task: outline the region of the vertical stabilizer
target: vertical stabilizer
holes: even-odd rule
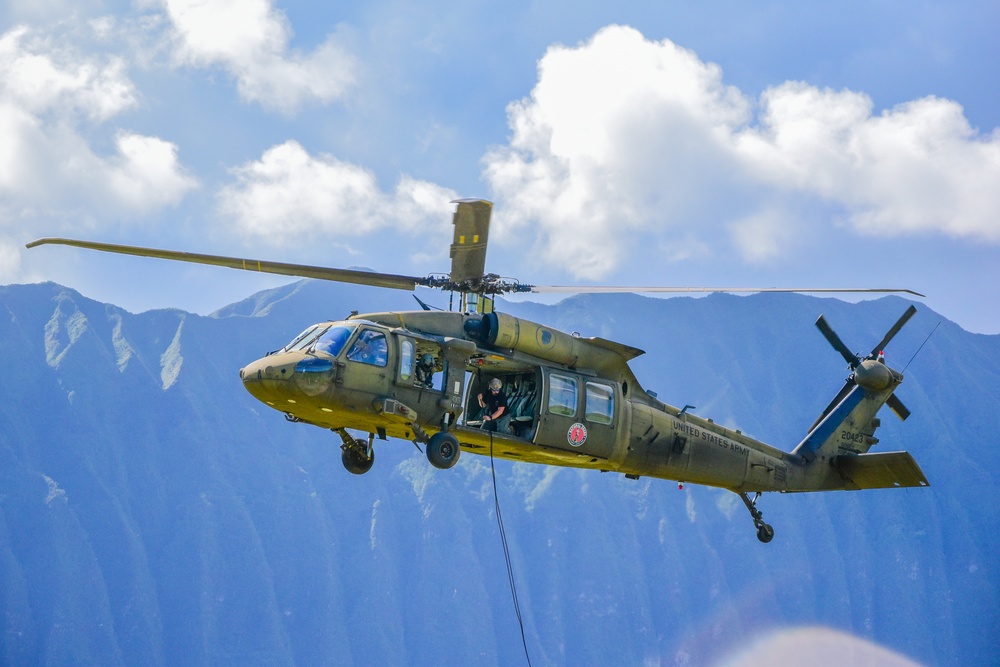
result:
[[[887,389],[880,392],[870,392],[856,383],[838,403],[830,408],[792,452],[807,462],[811,462],[817,458],[828,460],[835,456],[846,454],[859,454],[867,452],[879,440],[873,435],[880,422],[876,415],[891,394],[893,389]]]
[[[893,393],[903,380],[903,375],[885,365],[883,349],[915,313],[917,309],[911,305],[888,331],[867,357],[852,353],[821,315],[816,322],[817,327],[834,349],[838,351],[848,363],[852,372],[842,388],[816,421],[803,441],[792,452],[808,463],[818,458],[829,460],[836,456],[865,454],[879,440],[873,436],[880,423],[876,413],[886,403],[903,420],[911,413]]]

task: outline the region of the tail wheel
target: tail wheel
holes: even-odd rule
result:
[[[352,474],[359,475],[366,473],[371,469],[374,463],[374,450],[369,456],[367,442],[359,439],[354,442],[353,446],[342,446],[342,462],[346,470]]]
[[[761,497],[761,492],[756,492],[752,500],[748,496],[746,492],[738,492],[738,494],[743,501],[750,513],[757,531],[757,537],[760,542],[765,544],[771,542],[774,536],[774,529],[762,520],[762,512],[756,508],[756,501]]]
[[[460,446],[457,438],[449,433],[439,432],[431,437],[426,447],[426,454],[429,461],[434,467],[441,469],[451,469],[458,461],[460,453]]]

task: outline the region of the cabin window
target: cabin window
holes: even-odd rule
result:
[[[576,412],[577,398],[577,387],[575,378],[553,374],[549,378],[548,413],[567,416],[574,416]]]
[[[413,374],[415,347],[413,341],[407,338],[402,338],[400,344],[400,362],[399,375],[400,381],[406,382],[410,380]]]
[[[312,347],[315,351],[324,353],[336,357],[341,351],[355,329],[355,326],[347,326],[337,325],[329,328],[322,334]]]
[[[380,331],[365,329],[358,336],[347,355],[348,360],[376,366],[387,366],[387,345],[385,335]]]
[[[614,412],[614,389],[607,385],[590,382],[586,382],[586,403],[585,416],[588,421],[599,424],[612,424]]]

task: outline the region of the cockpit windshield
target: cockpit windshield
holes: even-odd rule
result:
[[[333,356],[337,356],[356,328],[356,325],[349,325],[329,323],[325,323],[312,326],[305,330],[282,350],[286,352],[310,349]]]
[[[289,344],[284,347],[282,351],[286,352],[304,349],[310,346],[324,331],[331,326],[328,324],[318,324],[310,327],[294,338]]]
[[[324,332],[322,334],[316,342],[314,346],[315,351],[324,353],[333,356],[337,356],[343,348],[345,344],[352,334],[356,327],[352,325],[333,325]]]

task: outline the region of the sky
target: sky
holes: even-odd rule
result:
[[[173,306],[204,314],[288,279],[52,246],[26,250],[24,244],[38,237],[55,236],[419,276],[448,271],[452,199],[478,196],[495,202],[486,270],[534,284],[907,288],[927,295],[922,303],[976,333],[1000,334],[1000,23],[1000,5],[990,0],[947,2],[530,2],[326,3],[262,0],[138,0],[134,2],[7,0],[0,13],[0,283],[55,281],[134,312]],[[447,298],[421,290],[424,300]]]

